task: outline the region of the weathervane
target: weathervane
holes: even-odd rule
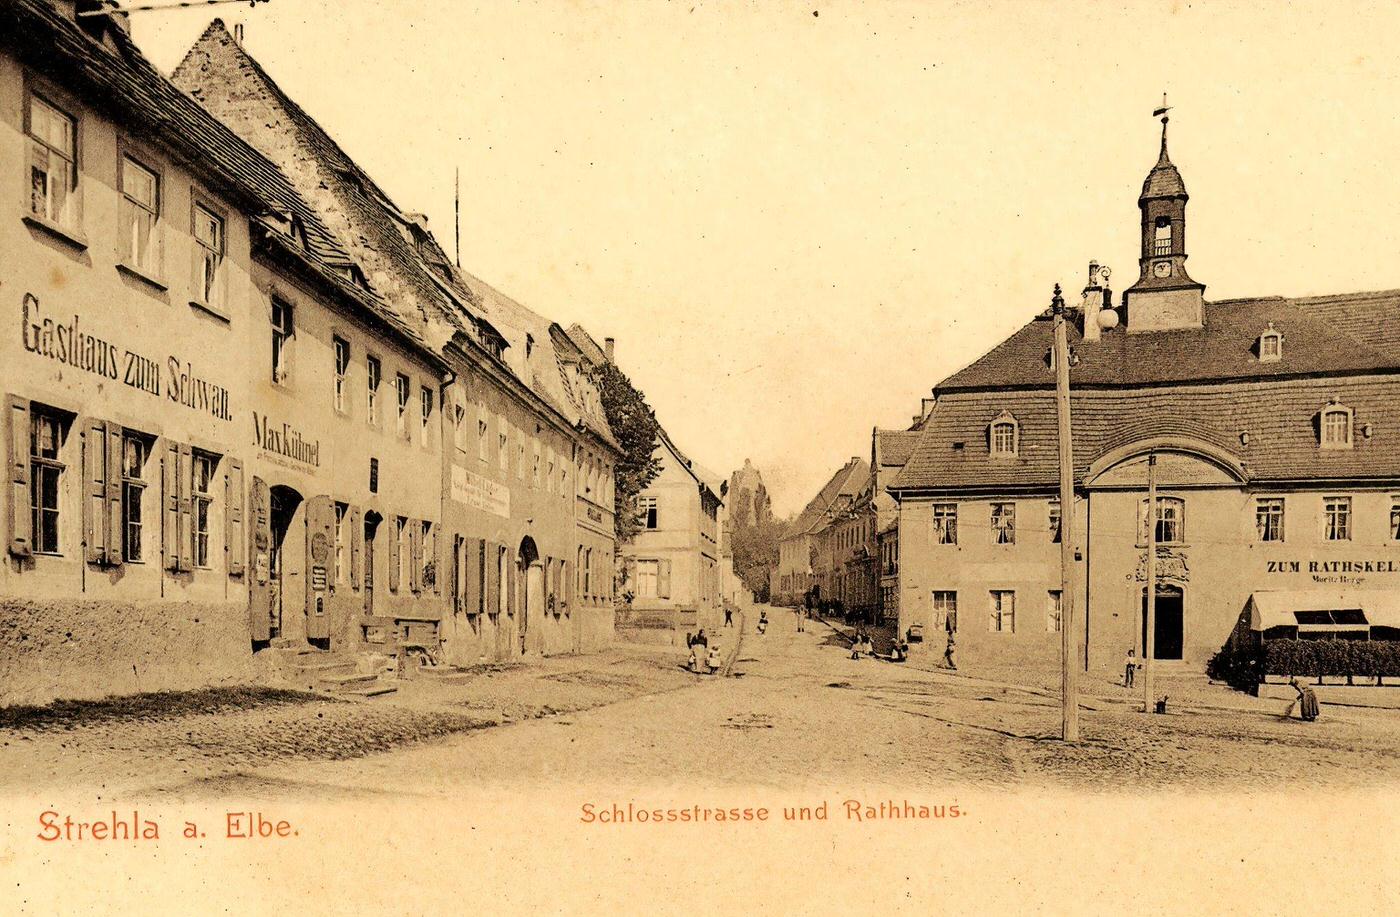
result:
[[[1162,125],[1162,143],[1163,149],[1165,152],[1166,145],[1167,125],[1169,120],[1168,113],[1171,109],[1167,102],[1167,95],[1165,91],[1163,94],[1162,106],[1153,111],[1153,117],[1160,117]]]

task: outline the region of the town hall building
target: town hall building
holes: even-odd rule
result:
[[[934,402],[907,462],[888,488],[899,501],[899,628],[921,625],[929,653],[941,653],[948,632],[955,632],[960,663],[1055,663],[1061,642],[1060,538],[1072,538],[1084,665],[1098,669],[1118,666],[1129,648],[1141,656],[1145,645],[1146,527],[1151,517],[1157,540],[1155,647],[1158,660],[1197,671],[1240,630],[1322,634],[1344,626],[1383,637],[1395,623],[1400,566],[1400,291],[1293,298],[1273,297],[1212,301],[1187,270],[1187,187],[1168,153],[1165,118],[1159,155],[1141,190],[1141,274],[1116,304],[1094,264],[1081,308],[1070,310],[1074,531],[1061,533],[1052,314],[1048,309],[976,361],[933,388]],[[1146,507],[1148,462],[1156,458],[1156,508]]]

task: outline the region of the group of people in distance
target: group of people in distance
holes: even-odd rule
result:
[[[888,654],[879,654],[875,652],[873,640],[869,633],[863,629],[858,629],[852,638],[851,649],[851,659],[858,660],[866,656],[882,659],[889,662],[900,663],[907,661],[909,654],[909,644],[904,640],[896,637]]]
[[[687,643],[690,653],[687,667],[693,674],[712,674],[722,668],[722,655],[717,641],[712,646],[702,627],[696,635],[687,634]]]

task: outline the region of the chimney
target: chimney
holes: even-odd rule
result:
[[[919,420],[925,419],[930,415],[936,403],[936,399],[932,397],[926,397],[921,399],[921,410]]]
[[[236,44],[242,47],[244,43],[244,24],[240,22],[234,24],[234,39]]]
[[[1083,291],[1081,314],[1083,340],[1087,342],[1096,341],[1100,339],[1100,327],[1098,321],[1098,313],[1101,309],[1102,289],[1100,282],[1100,266],[1096,260],[1091,260],[1088,267],[1088,282]]]
[[[604,347],[605,355],[607,362],[611,363],[615,362],[614,356],[615,352],[615,339],[611,337],[605,338]]]

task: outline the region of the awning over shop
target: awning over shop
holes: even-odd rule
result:
[[[1251,596],[1248,609],[1251,630],[1264,631],[1277,626],[1298,627],[1301,631],[1316,630],[1362,629],[1369,626],[1400,627],[1400,594],[1390,590],[1281,590],[1277,591],[1256,591]]]

